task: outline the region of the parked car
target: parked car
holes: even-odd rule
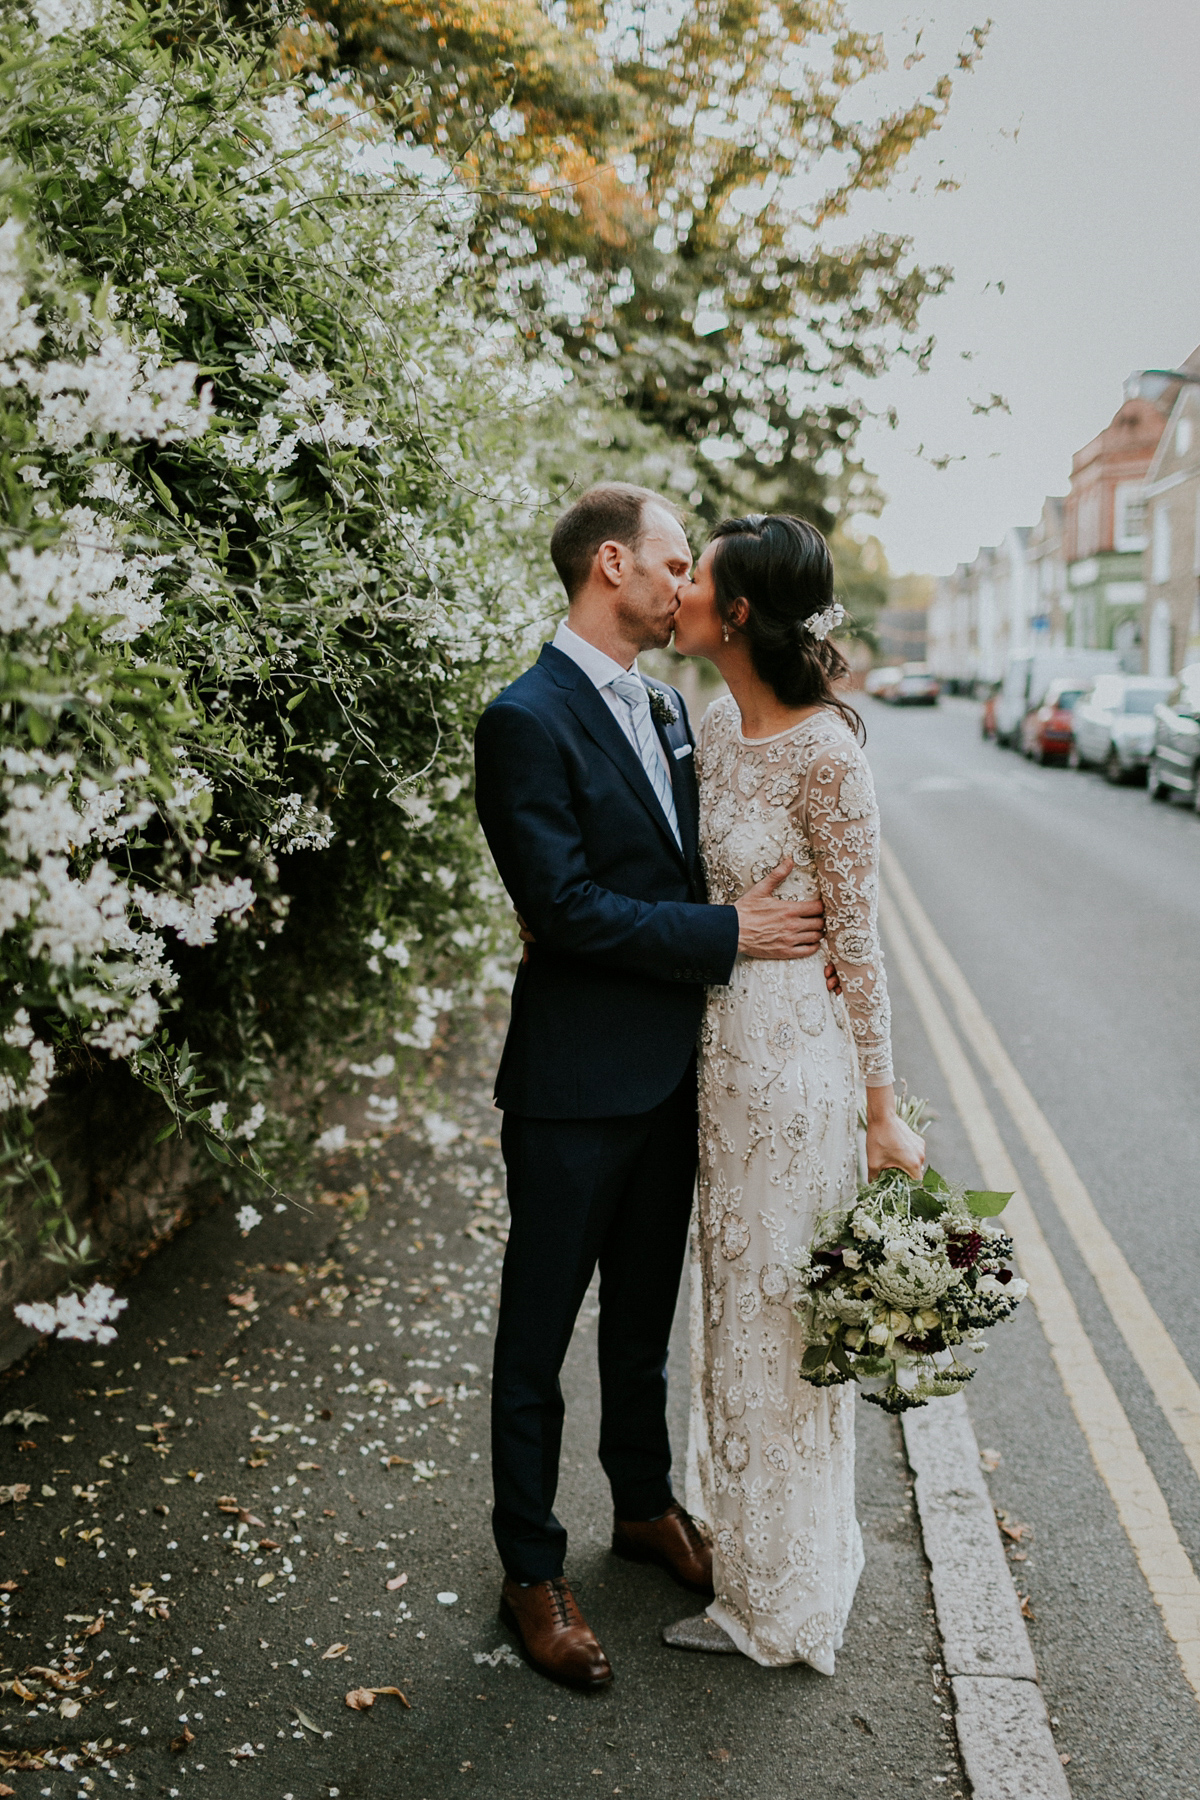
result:
[[[940,693],[940,684],[924,665],[909,664],[904,666],[898,681],[888,687],[880,696],[893,705],[937,705]]]
[[[1087,689],[1105,672],[1120,672],[1119,656],[1116,652],[1065,647],[1060,649],[1014,652],[1009,657],[994,710],[994,733],[997,743],[1012,748],[1020,747],[1021,725],[1028,712],[1040,706],[1052,680],[1065,679]]]
[[[1172,679],[1160,677],[1104,675],[1074,711],[1074,739],[1071,756],[1074,767],[1100,766],[1111,783],[1119,783],[1144,776],[1154,747],[1156,725],[1155,708],[1166,703],[1177,685]]]
[[[866,674],[863,691],[877,698],[887,698],[890,691],[902,679],[904,671],[901,667],[888,666],[872,669]]]
[[[996,738],[996,708],[1000,693],[1000,684],[991,684],[977,683],[975,697],[982,700],[980,720],[981,737],[985,740]]]
[[[1045,764],[1054,763],[1064,764],[1068,761],[1073,741],[1073,712],[1088,690],[1067,678],[1060,678],[1051,682],[1041,705],[1030,710],[1022,721],[1020,746],[1025,756]]]
[[[1192,664],[1181,670],[1178,694],[1154,708],[1155,737],[1147,772],[1148,793],[1153,800],[1169,798],[1174,791],[1184,793],[1200,811],[1200,664]]]

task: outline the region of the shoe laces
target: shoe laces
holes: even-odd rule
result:
[[[558,1624],[567,1627],[577,1623],[577,1609],[573,1595],[565,1578],[560,1576],[549,1580],[548,1585]]]

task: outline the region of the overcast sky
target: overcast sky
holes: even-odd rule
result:
[[[953,0],[905,13],[887,0],[864,0],[850,9],[857,23],[886,30],[896,76],[919,28],[928,58],[908,79],[942,68],[966,26],[994,17],[987,50],[975,73],[959,79],[948,123],[914,157],[892,196],[867,200],[852,221],[911,234],[920,259],[954,266],[955,284],[924,315],[939,344],[928,375],[899,368],[867,390],[873,406],[896,405],[900,427],[867,426],[861,449],[890,499],[877,526],[893,570],[944,573],[1015,524],[1033,524],[1045,494],[1066,492],[1071,455],[1107,424],[1122,399],[1122,381],[1135,366],[1174,366],[1200,342],[1200,11],[1195,0],[989,0],[977,7]],[[995,393],[1005,397],[1012,412],[971,413]],[[935,183],[949,176],[962,183],[956,192],[936,192]],[[962,457],[939,472],[929,458]]]

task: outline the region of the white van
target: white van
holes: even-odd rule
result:
[[[1059,649],[1014,653],[1010,656],[995,707],[995,735],[997,743],[1019,749],[1021,723],[1027,712],[1041,704],[1051,681],[1063,678],[1084,687],[1090,687],[1098,676],[1121,670],[1120,652],[1067,647]]]

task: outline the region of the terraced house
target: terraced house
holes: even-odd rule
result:
[[[1107,427],[1073,456],[1065,516],[1065,553],[1068,589],[1063,597],[1066,643],[1079,647],[1118,650],[1129,673],[1143,670],[1143,605],[1145,598],[1143,567],[1146,533],[1143,484],[1166,424],[1166,410],[1155,400],[1135,393],[1127,396]]]
[[[1149,544],[1144,620],[1147,672],[1164,676],[1200,660],[1200,387],[1193,384],[1178,385],[1169,419],[1147,472],[1144,490]],[[1185,367],[1200,361],[1199,350]]]

